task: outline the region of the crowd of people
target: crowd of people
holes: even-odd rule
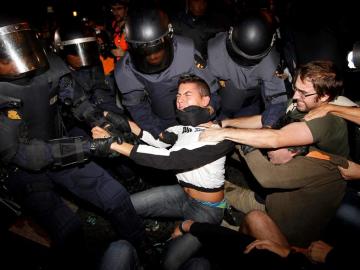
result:
[[[360,124],[360,110],[358,104],[347,97],[341,40],[321,24],[315,31],[288,24],[277,14],[271,0],[266,6],[244,5],[223,15],[210,8],[211,0],[186,0],[184,10],[171,14],[161,8],[160,1],[145,1],[135,4],[128,0],[111,0],[108,6],[113,15],[110,26],[102,25],[88,18],[81,20],[73,18],[58,22],[50,35],[40,35],[27,20],[15,13],[0,17],[0,143],[1,201],[18,203],[23,213],[31,218],[48,233],[55,256],[49,270],[86,268],[105,270],[140,269],[221,269],[269,267],[273,269],[346,269],[355,262],[356,248],[360,227],[360,199],[357,181],[360,177],[360,165],[351,153],[348,128],[349,123]],[[98,250],[97,256],[88,257],[82,218],[65,202],[65,198],[98,213],[109,221],[116,235]],[[146,230],[146,219],[173,221],[173,227],[161,256],[155,256],[156,249]],[[241,183],[227,179],[228,159],[233,159],[244,175]],[[241,213],[242,217],[235,231],[224,221],[231,211]],[[129,185],[139,185],[144,175],[152,182],[136,190],[129,190]],[[355,69],[360,67],[357,50],[349,59]]]

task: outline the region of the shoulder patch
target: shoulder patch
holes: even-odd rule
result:
[[[7,115],[8,118],[14,120],[21,120],[21,118],[19,114],[16,110],[8,110]]]
[[[206,68],[207,64],[205,60],[200,56],[198,54],[194,54],[194,57],[195,65],[198,69],[202,69]]]

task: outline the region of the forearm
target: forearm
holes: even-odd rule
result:
[[[262,116],[260,115],[255,115],[253,116],[247,116],[230,119],[226,119],[221,121],[222,123],[222,127],[245,128],[254,129],[258,128],[262,128],[262,124],[261,120]]]
[[[250,145],[257,148],[278,148],[282,146],[281,144],[280,137],[278,134],[277,130],[267,129],[241,129],[227,128],[223,130],[223,139],[231,140],[232,141],[243,144]]]
[[[143,103],[132,106],[128,106],[127,108],[131,115],[134,121],[141,129],[146,130],[152,134],[153,136],[157,138],[162,131],[163,129],[161,126],[161,119],[152,113],[152,111],[150,105],[144,102]]]
[[[129,157],[132,150],[133,150],[134,146],[130,144],[126,143],[119,144],[115,142],[113,144],[112,142],[110,149],[119,153],[125,156]]]
[[[353,122],[360,125],[360,108],[356,107],[348,107],[340,106],[329,104],[327,104],[327,110],[331,113],[337,116],[341,117],[345,119]]]
[[[214,145],[207,145],[194,149],[189,149],[183,148],[176,151],[172,151],[162,148],[158,148],[145,145],[139,145],[131,151],[130,158],[138,164],[145,166],[166,170],[187,170],[203,166],[224,156],[233,149],[234,144],[229,141],[225,141]]]
[[[141,132],[141,128],[134,122],[133,121],[129,121],[130,129],[131,127],[131,132],[137,136],[139,136]]]

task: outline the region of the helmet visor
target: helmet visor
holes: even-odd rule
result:
[[[131,58],[137,70],[147,74],[158,73],[164,70],[169,67],[173,59],[173,48],[171,38],[166,36],[154,41],[146,43],[129,43],[129,50]],[[154,63],[150,62],[148,58],[152,55],[160,52],[163,51],[161,55],[161,59],[160,59]]]
[[[36,36],[27,23],[21,23],[12,25],[6,26],[0,28],[0,78],[9,79],[15,79],[23,77],[30,73],[37,71],[45,71],[48,67],[48,61],[45,52]]]
[[[71,55],[77,58],[76,64],[70,63],[72,66],[75,65],[74,67],[78,68],[82,67],[91,66],[99,63],[99,49],[95,37],[87,37],[85,38],[80,38],[72,40],[62,42],[63,50],[65,56]]]

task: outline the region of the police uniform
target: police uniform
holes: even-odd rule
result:
[[[17,108],[6,108],[1,112],[0,133],[0,142],[1,163],[6,165],[9,170],[9,175],[7,179],[7,186],[9,190],[29,214],[34,217],[37,222],[48,231],[54,244],[60,246],[66,244],[72,236],[79,236],[81,227],[81,220],[64,202],[54,190],[54,186],[61,186],[75,195],[102,210],[108,215],[116,231],[123,237],[138,245],[144,235],[142,222],[135,212],[130,200],[129,194],[121,184],[110,176],[107,172],[93,162],[84,163],[80,166],[75,166],[60,167],[66,161],[61,148],[75,148],[75,159],[83,161],[86,159],[86,148],[79,138],[64,144],[59,144],[55,141],[64,139],[64,131],[60,127],[64,126],[58,114],[59,102],[59,80],[70,72],[63,61],[53,54],[48,54],[50,68],[42,74],[11,81],[0,81],[0,95],[5,96],[10,100],[16,99],[21,101]],[[49,169],[55,162],[60,166],[55,170]]]
[[[271,50],[259,63],[253,66],[244,67],[239,65],[231,58],[227,50],[226,45],[227,33],[220,33],[208,41],[208,66],[211,71],[220,82],[221,88],[219,92],[221,99],[221,109],[220,118],[230,118],[247,115],[253,115],[262,113],[262,122],[264,126],[270,126],[276,122],[278,118],[285,113],[287,99],[284,81],[274,75],[279,61],[279,55],[274,47]]]
[[[170,126],[177,124],[175,114],[175,103],[177,91],[177,83],[180,76],[185,73],[193,73],[204,79],[210,87],[212,94],[212,105],[216,107],[216,92],[218,89],[218,85],[215,79],[211,74],[205,64],[200,59],[196,60],[194,56],[196,53],[193,43],[190,39],[179,36],[174,36],[173,40],[174,54],[172,62],[168,68],[159,73],[151,74],[145,74],[138,71],[132,63],[130,55],[127,52],[124,57],[117,66],[115,72],[115,76],[118,87],[122,93],[123,105],[127,108],[135,122],[143,129],[149,131],[152,135],[156,137],[164,130]]]

